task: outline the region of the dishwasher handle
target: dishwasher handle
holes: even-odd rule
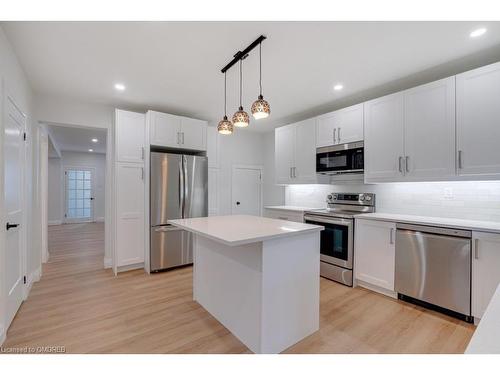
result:
[[[420,232],[441,235],[459,237],[468,238],[472,238],[472,231],[468,230],[464,230],[452,228],[442,227],[438,227],[423,225],[407,224],[401,223],[397,223],[395,227],[399,230],[404,230]]]

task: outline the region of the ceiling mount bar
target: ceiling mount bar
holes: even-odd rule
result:
[[[261,43],[261,42],[267,38],[263,35],[262,35],[258,37],[258,38],[242,51],[238,51],[234,56],[234,59],[229,62],[226,66],[221,69],[221,72],[224,73],[228,70],[239,61],[245,59],[248,55],[248,53]]]

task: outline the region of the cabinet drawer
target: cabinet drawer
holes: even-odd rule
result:
[[[294,211],[278,210],[269,209],[265,209],[264,216],[270,218],[274,219],[291,221],[298,222],[303,222],[303,213],[298,212]]]

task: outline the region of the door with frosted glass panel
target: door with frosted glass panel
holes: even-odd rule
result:
[[[65,169],[65,222],[79,222],[94,221],[94,213],[93,204],[94,200],[93,193],[93,169],[78,168]]]

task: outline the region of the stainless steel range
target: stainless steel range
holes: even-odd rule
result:
[[[320,252],[320,274],[324,277],[344,284],[349,286],[353,286],[353,251],[354,229],[354,215],[362,213],[370,213],[375,211],[375,194],[369,193],[332,193],[327,196],[327,209],[313,210],[305,212],[304,219],[306,223],[317,224],[326,227],[321,233]]]

